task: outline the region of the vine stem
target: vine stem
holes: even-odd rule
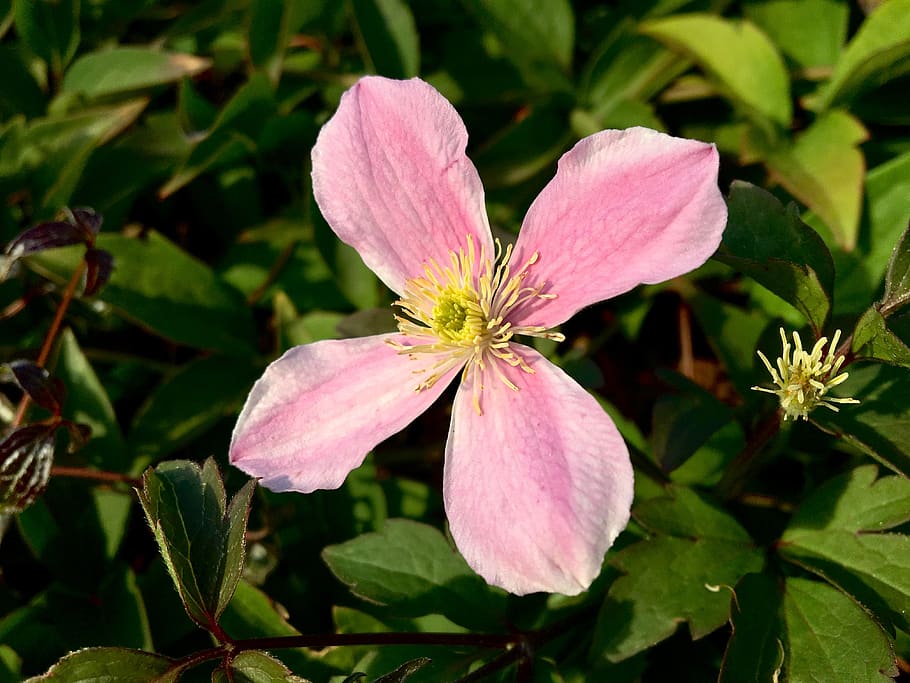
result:
[[[122,473],[91,469],[82,467],[60,466],[55,466],[51,468],[50,475],[53,477],[64,477],[88,479],[103,482],[112,482],[110,483],[122,482],[134,487],[141,487],[142,483],[141,479]]]
[[[45,338],[36,361],[37,366],[44,368],[58,334],[65,314],[74,297],[76,290],[81,280],[86,267],[86,263],[84,259],[75,269],[67,285],[57,309],[53,320]],[[22,423],[31,401],[28,394],[24,394],[18,406],[12,426],[17,427]]]

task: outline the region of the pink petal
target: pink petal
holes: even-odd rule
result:
[[[426,409],[446,387],[460,368],[449,369],[432,388],[416,391],[416,387],[425,376],[415,373],[432,365],[439,358],[429,357],[412,360],[387,344],[387,340],[403,340],[399,335],[389,334],[354,339],[322,341],[293,348],[271,364],[253,387],[235,427],[230,448],[230,462],[252,476],[262,478],[261,484],[275,490],[308,492],[339,487],[349,472],[360,465],[369,451],[380,442],[403,428]]]
[[[430,258],[448,264],[450,252],[465,248],[468,234],[473,236],[476,249],[492,254],[492,240],[485,210],[483,188],[475,167],[465,154],[468,134],[458,113],[434,88],[421,80],[397,81],[379,77],[364,77],[342,96],[337,112],[322,129],[312,153],[314,194],[322,213],[338,236],[357,250],[367,265],[393,290],[401,294],[405,279],[423,275],[423,266]]]
[[[604,554],[628,522],[633,493],[633,475],[627,448],[610,418],[588,393],[558,368],[530,348],[513,343],[513,349],[536,371],[533,375],[503,364],[503,371],[520,390],[514,391],[488,371],[480,397],[483,414],[479,416],[474,408],[471,376],[460,386],[455,402],[446,453],[444,496],[452,536],[469,565],[490,583],[516,594],[544,591],[574,595],[586,589],[600,572]]]
[[[718,155],[714,145],[673,137],[645,128],[632,128],[624,131],[607,130],[583,139],[560,159],[556,175],[531,205],[515,247],[512,263],[521,265],[535,252],[539,252],[539,262],[531,267],[527,285],[547,284],[543,290],[558,295],[552,300],[535,300],[514,313],[512,323],[551,326],[561,323],[587,305],[621,294],[641,283],[659,283],[692,270],[704,263],[717,250],[727,218],[726,206],[717,185]]]

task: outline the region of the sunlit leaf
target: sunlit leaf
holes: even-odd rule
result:
[[[769,121],[781,127],[789,126],[792,115],[788,76],[783,62],[775,47],[765,35],[748,21],[735,21],[711,15],[689,14],[651,20],[642,24],[640,31],[680,52],[699,64],[720,89],[747,115],[759,122]]]
[[[832,230],[843,247],[848,250],[854,249],[857,241],[865,170],[864,156],[857,146],[869,136],[862,124],[845,111],[836,110],[827,113],[818,119],[791,144],[772,151],[766,161],[775,179],[817,214]]]
[[[836,64],[832,76],[809,101],[810,107],[822,109],[850,102],[864,92],[900,75],[910,71],[910,0],[890,0],[882,3],[866,20],[852,39]]]
[[[746,16],[769,36],[785,55],[803,67],[830,66],[837,61],[846,38],[850,6],[837,0],[750,0],[742,4]]]
[[[116,94],[127,93],[168,83],[179,82],[183,77],[196,75],[211,65],[210,60],[189,54],[171,53],[155,49],[132,47],[118,47],[105,51],[88,53],[74,62],[67,71],[62,84],[64,91],[80,92],[92,99]]]
[[[860,359],[870,359],[910,368],[910,349],[894,332],[889,329],[886,321],[878,307],[872,305],[859,320],[854,331],[852,350],[856,357]]]

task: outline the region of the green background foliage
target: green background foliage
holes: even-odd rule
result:
[[[40,675],[40,680],[429,681],[884,681],[910,670],[910,231],[910,0],[655,0],[603,3],[585,0],[203,0],[194,3],[106,0],[0,0],[0,244],[41,222],[76,220],[64,207],[90,206],[105,218],[102,232],[59,248],[7,254],[0,266],[0,343],[5,361],[37,358],[58,306],[76,291],[45,362],[50,374],[31,389],[5,365],[0,424],[14,426],[22,389],[56,397],[31,406],[25,422],[46,425],[4,440],[0,455],[4,511],[0,517],[0,683]],[[390,293],[323,221],[311,195],[309,150],[343,92],[365,73],[424,78],[444,94],[464,117],[495,231],[515,235],[527,208],[574,141],[599,130],[640,125],[717,144],[731,220],[716,258],[685,278],[641,289],[587,309],[563,326],[566,343],[539,348],[600,399],[629,443],[637,475],[633,521],[607,556],[601,578],[582,596],[507,596],[472,573],[447,538],[440,490],[448,409],[444,401],[377,449],[336,491],[278,495],[254,486],[226,462],[231,429],[252,381],[290,345],[394,330]],[[834,391],[862,402],[783,425],[773,397],[750,390],[770,381],[754,351],[776,358],[779,327],[801,331],[807,346],[841,328],[850,379]],[[90,295],[66,283],[100,252],[113,257],[111,278]],[[10,503],[26,473],[37,481],[21,513]]]

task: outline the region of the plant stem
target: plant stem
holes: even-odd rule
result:
[[[782,419],[782,413],[779,409],[762,422],[758,426],[751,434],[749,439],[745,446],[727,468],[718,486],[718,491],[723,498],[728,500],[737,497],[741,492],[747,480],[757,466],[757,456],[772,438],[780,431]]]
[[[104,482],[122,482],[134,487],[139,487],[143,484],[140,479],[127,474],[100,470],[96,470],[82,467],[58,466],[53,466],[50,472],[51,477],[64,477],[88,479]]]
[[[86,267],[84,259],[75,269],[67,285],[56,311],[54,318],[46,335],[38,356],[35,362],[40,367],[44,367],[52,349],[60,329],[65,314],[74,296]],[[12,426],[15,427],[21,425],[30,404],[30,397],[26,393],[20,401]]]

